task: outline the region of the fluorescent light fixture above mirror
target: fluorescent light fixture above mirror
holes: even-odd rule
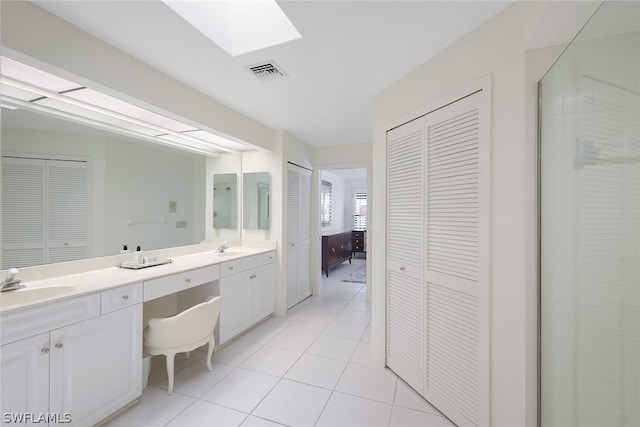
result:
[[[226,1],[218,0],[214,1],[190,0],[162,0],[166,5],[232,56],[236,56],[287,42],[295,39],[302,38],[300,34],[278,5],[275,0],[236,0]]]
[[[130,136],[136,136],[142,139],[206,155],[217,155],[221,152],[233,152],[251,149],[248,144],[198,128],[183,122],[115,98],[26,65],[5,57],[0,57],[0,67],[2,71],[0,93],[4,109],[6,104],[41,112],[69,120],[92,125]]]

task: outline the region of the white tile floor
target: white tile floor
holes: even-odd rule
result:
[[[342,282],[365,259],[359,258],[351,264],[345,263],[330,272],[330,278],[323,277],[323,294],[318,297],[311,297],[290,310],[285,317],[269,319],[246,333],[214,354],[213,371],[208,373],[204,359],[207,353],[201,349],[192,353],[192,359],[176,358],[175,392],[168,397],[164,357],[153,358],[149,387],[144,391],[139,403],[108,424],[112,426],[245,426],[454,426],[451,422],[389,370],[368,366],[370,313],[363,284]]]

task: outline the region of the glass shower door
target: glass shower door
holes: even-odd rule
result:
[[[540,378],[540,421],[542,426],[594,426],[640,426],[640,71],[640,4],[636,2],[605,2],[540,82]]]

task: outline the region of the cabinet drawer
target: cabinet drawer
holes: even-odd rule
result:
[[[220,277],[225,277],[262,265],[262,255],[255,255],[249,257],[241,258],[234,260],[228,261],[221,264]]]
[[[364,232],[362,231],[355,231],[351,233],[354,238],[358,238],[360,239],[364,238]]]
[[[220,276],[220,271],[219,266],[215,265],[189,271],[145,281],[144,284],[144,301],[148,301],[154,299],[186,289],[206,283],[218,280]]]
[[[275,262],[276,255],[275,251],[272,251],[261,255],[263,256],[262,257],[262,264],[267,264]]]
[[[100,293],[96,292],[88,295],[72,298],[6,314],[0,318],[1,341],[4,344],[65,326],[100,315]]]
[[[101,313],[104,314],[143,302],[143,290],[142,283],[135,283],[130,285],[122,286],[117,288],[104,291],[101,292]]]

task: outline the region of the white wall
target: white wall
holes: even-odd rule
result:
[[[533,33],[542,24],[540,20],[545,14],[545,2],[515,2],[500,13],[380,93],[374,100],[373,180],[370,215],[369,252],[373,266],[371,274],[373,290],[372,347],[379,364],[384,361],[385,206],[385,136],[389,123],[440,99],[489,74],[492,78],[492,87],[491,220],[491,374],[491,424],[501,426],[534,425],[536,420],[535,407],[535,370],[528,362],[532,348],[527,343],[527,326],[536,319],[527,318],[527,287],[533,283],[527,274],[536,268],[536,259],[530,256],[535,250],[536,242],[527,238],[530,225],[536,223],[536,213],[527,208],[535,198],[535,175],[530,175],[536,161],[527,145],[527,114],[534,110],[527,107],[527,75],[526,50]],[[585,3],[575,2],[575,9],[585,8]],[[568,25],[569,21],[559,24]]]

